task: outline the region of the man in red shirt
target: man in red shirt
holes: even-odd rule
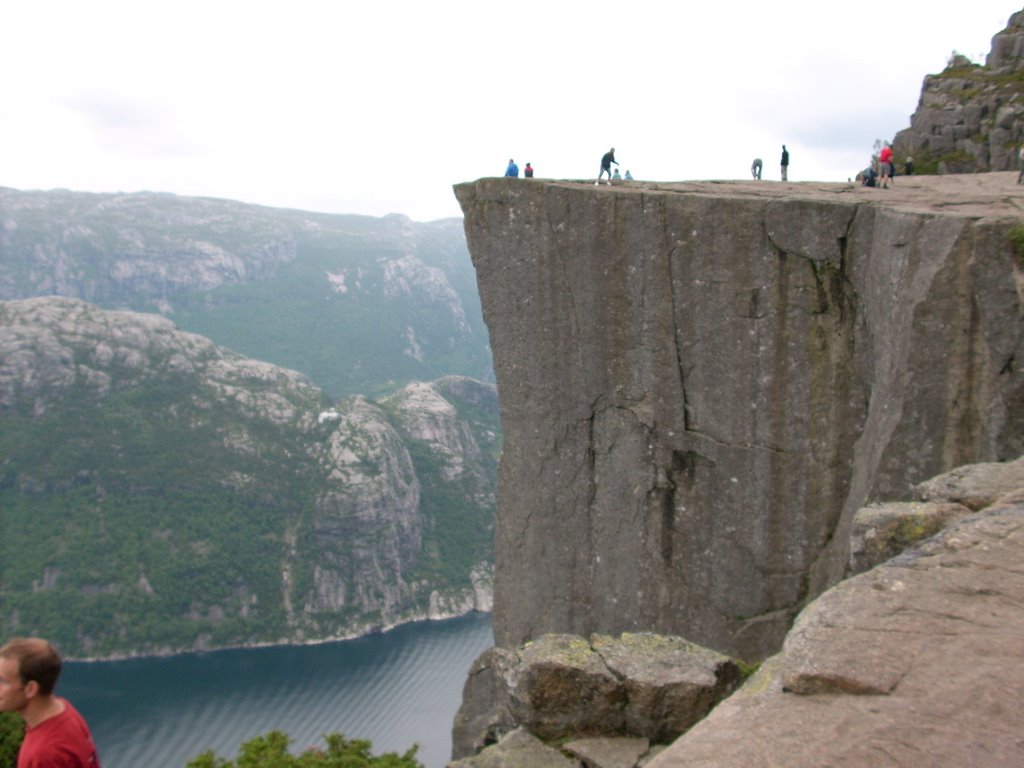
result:
[[[886,144],[882,147],[879,156],[879,174],[880,178],[879,183],[883,188],[887,188],[888,184],[892,177],[892,160],[893,152],[890,145]]]
[[[101,768],[91,734],[84,720],[70,702],[52,693],[61,669],[61,656],[48,641],[38,638],[15,638],[0,648],[0,711],[15,711],[25,720],[26,732],[18,756],[17,768]]]

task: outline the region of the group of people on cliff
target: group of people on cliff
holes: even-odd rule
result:
[[[897,174],[891,143],[885,143],[866,169],[857,174],[857,181],[866,186],[887,188]],[[612,169],[612,165],[619,166],[615,156],[615,148],[613,147],[601,157],[599,173],[594,186],[600,185],[603,181],[609,185],[614,181],[633,181],[634,177],[628,169],[621,176],[618,168]],[[780,158],[780,181],[788,181],[788,171],[790,163],[790,153],[783,143]],[[763,162],[760,157],[754,157],[750,170],[754,180],[762,180]],[[504,176],[518,178],[520,168],[510,157]],[[913,158],[908,156],[904,162],[904,175],[911,175],[915,172]],[[534,175],[534,170],[531,163],[527,162],[524,171],[524,177],[531,179]],[[1019,182],[1024,184],[1024,146],[1021,150],[1021,175]]]
[[[886,141],[881,147],[877,154],[872,156],[871,160],[866,168],[857,174],[856,180],[864,186],[887,188],[894,180],[897,175],[897,170],[892,145]],[[904,162],[904,175],[914,175],[914,160],[909,154]]]
[[[620,175],[618,167],[612,173],[611,164],[619,165],[614,156],[615,148],[613,147],[602,156],[600,171],[595,185],[599,185],[606,172],[608,177],[607,183],[611,184],[613,180],[620,181],[634,181],[630,170],[626,170],[624,175]],[[504,176],[506,177],[519,178],[519,168],[514,159],[510,157]],[[527,162],[524,171],[524,178],[533,178],[534,170],[530,162]]]

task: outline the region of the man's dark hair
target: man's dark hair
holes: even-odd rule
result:
[[[38,684],[40,695],[48,696],[52,694],[61,670],[62,661],[59,653],[47,640],[39,638],[13,638],[0,648],[0,657],[17,660],[19,674],[23,685],[33,680]]]

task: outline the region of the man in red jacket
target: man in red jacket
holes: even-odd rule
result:
[[[26,732],[18,756],[17,768],[101,768],[91,734],[84,720],[70,702],[52,693],[61,669],[61,656],[48,641],[38,638],[15,638],[0,648],[0,711],[15,711],[25,720]]]

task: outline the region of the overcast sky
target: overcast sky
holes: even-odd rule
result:
[[[532,162],[539,177],[596,177],[602,153],[614,145],[618,161],[638,179],[674,180],[747,178],[753,156],[764,158],[766,179],[777,178],[782,143],[791,153],[790,180],[844,180],[866,165],[875,139],[890,139],[910,122],[925,74],[941,72],[953,49],[983,64],[993,36],[1022,5],[1004,0],[859,2],[656,2],[435,0],[419,1],[238,0],[11,0],[0,14],[0,186],[102,192],[146,190],[231,198],[264,205],[378,215],[396,211],[422,221],[461,215],[450,188],[455,182],[502,174],[509,158]]]

